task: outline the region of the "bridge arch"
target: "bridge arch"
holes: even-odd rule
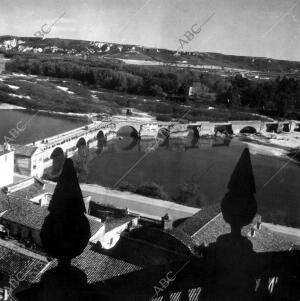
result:
[[[131,136],[129,137],[139,138],[140,136],[138,131],[134,126],[130,125],[124,125],[120,127],[117,132],[117,136]]]
[[[200,130],[201,126],[188,126],[187,128],[189,131],[189,135],[192,134],[194,138],[199,138],[200,136]]]
[[[243,128],[240,130],[240,133],[245,134],[253,134],[257,133],[257,131],[255,127],[251,126],[247,126]]]
[[[170,130],[167,128],[162,127],[162,129],[161,127],[158,131],[157,137],[159,138],[168,139],[170,135]]]
[[[233,124],[216,124],[214,127],[214,131],[215,135],[222,134],[229,135],[233,134],[232,125]]]
[[[50,156],[50,159],[52,159],[52,174],[56,175],[57,174],[61,171],[65,159],[65,155],[63,149],[60,147],[56,147],[52,152]]]
[[[103,131],[101,129],[97,134],[96,139],[97,137],[97,145],[99,149],[104,149],[102,148],[106,145],[107,139],[107,138]]]
[[[85,138],[82,137],[77,141],[76,146],[77,148],[86,146],[87,144]]]

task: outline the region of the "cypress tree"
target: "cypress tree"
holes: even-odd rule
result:
[[[85,206],[75,170],[71,159],[66,159],[64,163],[63,169],[58,181],[52,198],[48,207],[49,213],[45,220],[40,234],[43,246],[47,253],[51,256],[57,258],[60,265],[69,265],[72,258],[73,258],[81,254],[88,242],[90,237],[90,229],[88,221],[85,215]]]

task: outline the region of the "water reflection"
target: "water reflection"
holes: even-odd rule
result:
[[[207,205],[219,202],[226,191],[226,180],[230,177],[237,159],[245,147],[245,143],[239,138],[218,137],[206,138],[192,135],[185,138],[178,138],[142,140],[128,136],[108,141],[106,146],[101,149],[101,156],[92,159],[89,165],[88,183],[96,184],[111,187],[129,170],[134,166],[133,170],[126,175],[125,181],[133,185],[138,186],[146,182],[155,182],[164,189],[173,200],[177,197],[185,184],[188,189],[192,185],[195,196],[193,200],[185,204],[191,206]],[[299,165],[291,162],[273,178],[272,177],[285,163],[287,159],[258,153],[256,148],[253,148],[255,155],[251,154],[255,176],[259,188],[258,199],[259,213],[264,213],[265,220],[281,222],[291,226],[300,226],[300,207],[299,203],[300,187],[297,183],[299,176]],[[272,181],[266,186],[263,186],[271,177]],[[149,152],[150,147],[153,151]]]
[[[196,149],[200,147],[197,145],[199,140],[199,134],[198,136],[194,136],[192,140],[190,145],[186,146],[185,147],[185,151],[189,150],[190,149]]]

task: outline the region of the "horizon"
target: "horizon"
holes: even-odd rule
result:
[[[25,3],[20,0],[3,1],[0,5],[0,35],[8,35],[22,37],[34,37],[34,33],[40,30],[44,24],[55,24],[46,38],[55,38],[77,40],[96,41],[119,44],[140,45],[145,47],[175,50],[180,46],[180,39],[189,40],[183,36],[187,31],[191,31],[193,25],[201,31],[185,44],[182,51],[217,53],[228,55],[269,58],[290,61],[300,61],[300,53],[296,50],[300,49],[300,5],[299,0],[254,0],[250,2],[245,0],[187,0],[167,0],[163,1],[153,0],[113,0],[109,2],[102,0],[81,0],[74,2],[70,0],[55,0],[50,3],[43,0],[29,0]],[[208,22],[204,22],[210,15],[214,15]]]
[[[50,38],[46,38],[43,40],[53,40],[57,39],[64,40],[83,41],[90,42],[97,42],[110,44],[125,45],[132,46],[143,47],[151,49],[160,49],[172,51],[176,51],[176,49],[169,48],[165,48],[157,47],[159,48],[149,46],[130,43],[125,43],[119,44],[121,43],[107,41],[93,40],[94,41],[81,39],[64,38],[56,37],[52,37]],[[203,51],[191,50],[193,51],[188,51],[186,52],[202,53],[217,54],[227,56],[246,57],[260,59],[269,59],[277,61],[281,61],[292,62],[300,63],[300,58],[299,60],[295,60],[281,59],[271,57],[259,56],[254,56],[242,55],[229,53],[215,52],[207,51]],[[18,36],[7,34],[3,34],[5,35],[0,35],[0,38],[4,37],[19,38],[17,39],[28,38],[36,38],[34,37]],[[184,49],[183,52],[185,52]]]

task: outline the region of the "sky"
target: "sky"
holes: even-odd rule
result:
[[[279,59],[300,61],[300,0],[46,0],[0,0],[0,35],[33,36],[45,24],[52,24],[59,19],[47,35],[48,39],[54,37],[141,45],[160,48],[178,49],[182,44],[185,51],[215,52],[227,54],[267,57]],[[193,27],[195,34],[188,34],[190,41],[183,35]],[[212,17],[205,23],[209,16]]]

